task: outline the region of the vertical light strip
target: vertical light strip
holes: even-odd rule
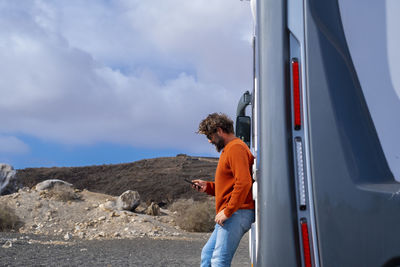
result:
[[[302,219],[301,221],[302,239],[303,247],[303,251],[304,261],[305,267],[312,267],[311,255],[311,251],[310,247],[309,238],[308,225],[305,219]]]
[[[301,211],[306,209],[306,199],[305,178],[304,166],[303,153],[303,149],[302,142],[301,138],[297,137],[296,139],[295,137],[296,157],[297,169],[298,187],[299,193],[300,207]]]
[[[292,72],[293,92],[293,100],[294,120],[294,129],[296,130],[300,130],[301,128],[301,114],[300,93],[300,83],[299,64],[297,59],[293,57],[292,62]]]

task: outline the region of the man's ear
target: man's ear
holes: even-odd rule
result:
[[[217,129],[217,133],[220,137],[221,136],[225,133],[224,132],[219,126]]]

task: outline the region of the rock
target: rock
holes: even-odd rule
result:
[[[66,182],[58,179],[48,179],[50,180],[46,180],[37,184],[35,188],[36,188],[37,191],[40,191],[53,188],[56,185],[61,185],[69,187],[72,187],[72,184]]]
[[[102,231],[98,233],[94,236],[97,237],[105,237],[105,235],[106,237],[105,232]]]
[[[11,194],[18,191],[18,187],[16,179],[16,172],[12,166],[1,162],[0,167],[0,195]]]
[[[160,215],[160,208],[157,203],[152,202],[148,208],[147,207],[146,214],[149,215],[156,216]]]
[[[113,235],[113,237],[121,237],[121,234],[119,232],[115,232]]]
[[[82,239],[86,237],[86,233],[82,232],[79,232],[78,235],[78,237]]]
[[[112,218],[115,217],[119,217],[121,216],[117,213],[113,211],[114,212],[111,212],[109,216]]]
[[[69,233],[66,233],[64,236],[64,240],[70,240],[72,237],[73,236]]]
[[[116,207],[115,201],[108,201],[103,204],[100,204],[98,207],[105,211],[113,211],[117,208]]]
[[[140,202],[140,196],[138,192],[137,191],[127,190],[118,197],[116,202],[116,206],[118,210],[124,210],[133,211],[139,206]]]
[[[18,193],[28,192],[29,193],[30,192],[30,188],[28,187],[22,187],[24,188],[20,188],[18,191]]]
[[[5,241],[7,242],[1,247],[4,248],[11,248],[12,246],[12,242],[9,240]]]
[[[146,212],[148,206],[144,203],[141,203],[135,210],[135,212],[140,213],[145,213],[145,210]]]

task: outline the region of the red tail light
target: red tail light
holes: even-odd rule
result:
[[[294,108],[293,106],[294,114],[294,126],[295,130],[300,130],[301,128],[301,116],[300,95],[300,81],[299,72],[300,74],[299,68],[299,64],[296,58],[292,59],[292,71],[293,91],[293,102]]]
[[[302,238],[303,248],[303,252],[305,267],[312,267],[311,258],[311,252],[309,240],[308,226],[306,221],[302,219],[301,224]]]

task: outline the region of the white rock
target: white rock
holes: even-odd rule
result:
[[[12,246],[12,242],[9,240],[8,239],[2,247],[3,248],[11,248]]]
[[[7,164],[1,163],[0,166],[0,196],[5,190],[6,192],[7,186],[10,191],[16,191],[16,182],[15,178],[16,172],[12,166]]]
[[[83,232],[79,232],[78,235],[79,238],[83,239],[86,235],[87,234]]]
[[[66,233],[64,236],[64,240],[70,240],[72,237],[73,236],[69,233]]]
[[[116,205],[117,209],[121,210],[125,210],[132,211],[136,209],[136,207],[138,207],[140,203],[140,196],[138,192],[136,191],[128,190],[123,193],[117,198]]]
[[[105,233],[103,232],[99,232],[97,235],[97,237],[104,237],[105,235]]]
[[[116,209],[116,206],[115,201],[107,201],[103,204],[100,204],[99,207],[100,208],[105,211],[112,211]]]
[[[113,236],[116,237],[121,237],[121,234],[119,232],[115,232]]]
[[[58,179],[48,179],[50,180],[46,180],[37,184],[35,188],[36,188],[37,191],[41,191],[46,189],[50,189],[54,187],[56,185],[63,185],[68,187],[72,187],[72,184],[66,182]]]

